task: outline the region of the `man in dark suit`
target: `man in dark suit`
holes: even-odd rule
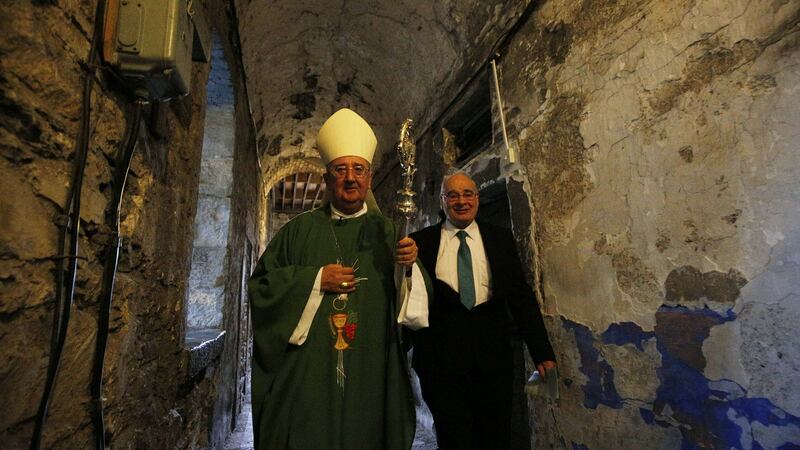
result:
[[[475,182],[461,172],[444,179],[441,191],[442,204],[447,220],[410,234],[418,244],[420,261],[434,280],[434,296],[429,305],[429,327],[415,332],[413,336],[414,351],[412,364],[420,379],[423,397],[432,413],[439,446],[445,450],[485,449],[507,449],[509,445],[512,397],[513,359],[510,330],[512,320],[526,344],[540,374],[544,376],[557,365],[534,293],[525,280],[512,233],[508,230],[475,220],[479,204],[479,195]]]

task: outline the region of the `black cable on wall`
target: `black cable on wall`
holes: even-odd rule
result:
[[[82,93],[80,123],[73,160],[73,171],[70,184],[69,199],[63,210],[68,218],[60,237],[56,268],[55,305],[48,366],[44,389],[37,413],[30,446],[30,450],[40,450],[45,432],[49,408],[56,384],[65,346],[75,292],[78,268],[79,253],[81,201],[82,186],[89,148],[91,124],[91,104],[92,92],[101,63],[100,45],[103,40],[103,27],[106,8],[114,8],[115,1],[105,0],[97,0],[89,53],[86,62],[82,64],[85,71]],[[103,375],[108,338],[114,286],[121,250],[120,225],[121,204],[133,155],[137,144],[144,107],[148,101],[144,99],[138,99],[126,108],[126,130],[113,164],[112,199],[106,213],[105,222],[111,233],[103,258],[103,270],[97,334],[90,387],[92,402],[92,419],[96,450],[107,450],[103,403]],[[110,71],[122,88],[126,83],[118,74]]]
[[[70,189],[69,201],[65,209],[69,217],[59,243],[59,261],[57,265],[56,295],[54,309],[53,331],[51,338],[51,350],[43,395],[37,412],[30,449],[39,450],[47,419],[48,410],[56,382],[65,343],[76,284],[78,264],[81,200],[81,194],[90,138],[91,96],[95,78],[95,68],[99,60],[98,46],[101,39],[104,1],[99,0],[96,7],[94,19],[94,28],[88,56],[85,65],[85,74],[82,93],[82,104],[79,133],[77,140]],[[69,240],[69,253],[65,255],[66,244]],[[68,273],[65,274],[65,265],[68,265]]]
[[[138,136],[144,101],[135,101],[132,113],[128,115],[125,137],[116,159],[114,177],[112,181],[113,193],[112,203],[106,215],[106,222],[113,234],[111,240],[106,249],[103,275],[102,296],[101,304],[98,316],[98,328],[92,375],[91,392],[93,403],[93,418],[96,450],[106,450],[106,438],[103,407],[103,372],[106,348],[109,332],[109,326],[114,285],[119,259],[121,244],[120,232],[119,228],[120,222],[121,202]]]

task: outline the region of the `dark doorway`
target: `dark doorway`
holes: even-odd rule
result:
[[[511,432],[511,448],[515,450],[530,449],[531,437],[528,416],[528,405],[524,387],[527,378],[526,373],[524,350],[524,344],[512,321],[510,321],[512,328],[512,347],[514,359],[514,371]],[[477,217],[478,219],[506,229],[512,229],[512,221],[507,186],[505,180],[501,179],[480,190],[480,205]]]
[[[510,208],[506,184],[504,180],[500,180],[480,190],[480,204],[477,216],[478,219],[504,228],[511,229],[511,219]]]

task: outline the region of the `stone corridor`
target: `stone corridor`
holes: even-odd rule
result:
[[[291,218],[322,203],[326,197],[316,139],[320,126],[334,111],[347,106],[368,119],[378,139],[371,186],[382,212],[393,217],[402,177],[394,148],[403,119],[413,118],[418,168],[413,185],[419,210],[413,230],[437,223],[441,207],[440,184],[445,173],[460,169],[477,181],[482,209],[493,222],[512,230],[527,282],[534,288],[559,365],[559,400],[546,402],[520,393],[515,398],[512,430],[516,449],[800,449],[800,182],[800,2],[791,0],[192,0],[18,0],[0,2],[0,438],[2,449],[252,449],[249,379],[253,350],[247,281],[272,236]],[[420,412],[414,449],[436,449],[430,417]],[[175,46],[175,65],[144,50]],[[517,360],[518,377],[531,373],[531,361]]]

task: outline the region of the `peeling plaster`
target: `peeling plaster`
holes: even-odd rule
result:
[[[796,323],[800,323],[800,267],[798,257],[800,146],[800,69],[800,4],[777,1],[573,2],[543,1],[504,56],[501,71],[512,141],[517,138],[536,207],[544,296],[557,304],[557,313],[576,342],[555,334],[556,346],[568,361],[581,361],[563,369],[567,380],[587,379],[562,391],[569,404],[535,413],[538,446],[572,445],[576,448],[625,448],[612,441],[620,426],[635,435],[659,429],[674,440],[669,448],[793,448],[800,444],[797,430],[800,372]],[[580,423],[568,431],[553,428],[552,423]],[[559,32],[566,36],[556,49],[551,47]],[[633,410],[643,425],[631,426]],[[597,421],[609,432],[597,433]],[[629,448],[657,448],[653,445],[633,445]]]
[[[712,328],[709,336],[703,343],[702,352],[706,361],[706,366],[703,373],[708,378],[714,380],[727,379],[735,382],[746,390],[749,386],[750,377],[744,368],[740,351],[742,345],[741,322],[728,322]]]

